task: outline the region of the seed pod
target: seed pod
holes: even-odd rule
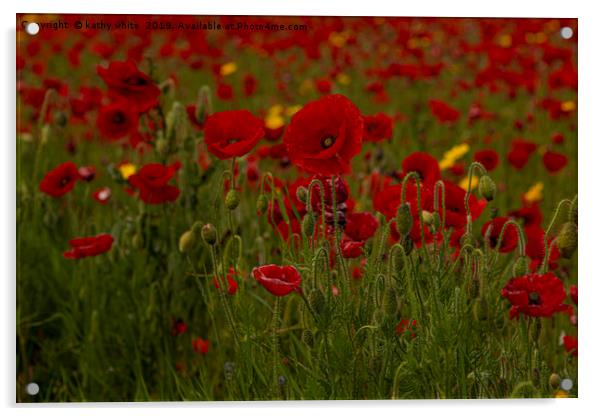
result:
[[[179,240],[179,248],[180,252],[185,253],[189,252],[194,246],[196,244],[197,240],[195,233],[192,230],[188,230],[182,234]]]
[[[260,215],[264,214],[267,210],[269,203],[268,204],[268,199],[265,194],[262,193],[258,198],[256,204],[256,206],[257,214]]]
[[[388,288],[385,292],[384,304],[386,315],[391,316],[396,315],[398,311],[398,305],[397,294],[393,288]]]
[[[204,225],[201,231],[201,235],[204,242],[210,245],[214,245],[216,243],[217,239],[217,231],[214,225],[209,223]]]
[[[309,304],[316,314],[320,315],[324,310],[325,302],[325,298],[323,293],[319,289],[315,289],[309,293]]]
[[[411,212],[409,203],[405,203],[400,205],[397,212],[396,221],[397,230],[401,236],[405,236],[409,235],[409,234],[412,229],[413,224],[413,220]]]
[[[496,192],[496,186],[493,180],[487,175],[482,175],[479,181],[478,187],[480,195],[488,201],[492,201],[494,199]]]
[[[309,238],[313,237],[315,226],[315,219],[314,215],[310,212],[308,212],[303,219],[302,224],[302,230],[305,236]]]
[[[312,348],[314,344],[314,336],[311,330],[307,329],[302,332],[302,336],[301,338],[302,342],[308,346],[310,348]]]
[[[516,277],[520,277],[525,275],[528,271],[529,262],[526,256],[520,256],[516,261],[513,267],[513,276]]]
[[[235,189],[230,189],[227,194],[225,199],[225,203],[226,207],[230,210],[233,210],[237,208],[240,202],[240,197],[238,193]]]
[[[299,201],[305,204],[307,203],[308,193],[308,189],[302,186],[299,186],[296,191],[296,195]]]
[[[549,378],[549,384],[553,389],[557,389],[560,385],[561,381],[561,377],[556,373],[552,373]]]
[[[578,241],[577,227],[573,222],[568,222],[562,225],[561,231],[556,239],[556,244],[559,251],[563,258],[570,258],[577,247]]]
[[[578,209],[577,196],[575,196],[571,203],[568,215],[568,220],[576,225],[578,224]]]

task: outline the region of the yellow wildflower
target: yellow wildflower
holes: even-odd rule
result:
[[[454,165],[456,161],[466,154],[470,149],[470,145],[463,143],[453,147],[444,154],[443,159],[439,163],[440,169],[444,170]]]
[[[468,190],[469,178],[470,177],[466,176],[460,181],[459,186],[466,191]],[[477,188],[479,182],[479,178],[475,175],[472,176],[471,190],[473,190]]]
[[[122,178],[126,180],[132,175],[136,173],[136,166],[133,164],[128,162],[121,164],[118,168],[118,169],[121,174]]]
[[[229,62],[227,63],[222,65],[220,69],[220,72],[221,76],[227,76],[237,71],[237,64],[234,62]]]
[[[529,203],[541,201],[543,197],[542,193],[544,186],[542,182],[538,182],[532,186],[524,195],[524,199]]]

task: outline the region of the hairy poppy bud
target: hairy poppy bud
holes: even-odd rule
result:
[[[185,110],[181,103],[176,101],[173,104],[171,109],[166,117],[165,123],[166,127],[166,138],[169,140],[180,139],[182,129],[185,124],[185,119],[186,115]]]
[[[390,316],[397,314],[398,309],[398,305],[397,294],[393,288],[388,288],[385,292],[384,306],[386,314]]]
[[[392,255],[392,266],[394,271],[399,272],[403,269],[404,265],[404,261],[402,252],[398,249],[394,249]],[[405,254],[405,249],[404,252]]]
[[[268,200],[265,194],[260,194],[260,195],[257,200],[256,205],[257,215],[261,215],[266,212],[266,211],[268,207]]]
[[[404,250],[404,252],[407,256],[408,255],[412,252],[414,244],[412,239],[406,236],[407,237],[402,237],[401,241],[400,242]]]
[[[179,248],[180,252],[185,253],[190,251],[193,247],[197,241],[196,235],[195,234],[192,230],[188,230],[182,234],[179,240]]]
[[[578,209],[577,196],[575,196],[571,203],[568,216],[569,221],[575,224],[576,226],[578,223]]]
[[[409,203],[405,203],[400,205],[397,212],[396,220],[397,230],[401,236],[405,236],[409,235],[413,225],[413,220],[411,212]]]
[[[214,225],[209,223],[207,224],[206,224],[202,227],[201,234],[203,241],[210,245],[214,245],[216,243],[217,239],[217,231]]]
[[[314,337],[312,331],[308,329],[307,329],[302,332],[302,336],[301,339],[304,344],[305,344],[310,348],[312,348],[314,344]]]
[[[157,152],[160,156],[165,156],[168,154],[169,148],[169,144],[167,140],[163,137],[161,137],[156,140],[155,144],[155,148]]]
[[[433,214],[427,211],[423,210],[422,212],[422,216],[423,222],[427,225],[433,225],[434,219],[434,218]]]
[[[212,109],[211,92],[210,87],[205,85],[200,88],[197,97],[197,101],[195,107],[195,117],[196,121],[200,124],[204,123],[208,115],[212,114]]]
[[[57,111],[59,112],[55,112],[54,117],[54,121],[58,126],[63,127],[67,124],[67,118],[66,114],[62,111]]]
[[[482,297],[483,298],[478,299],[476,303],[474,304],[473,309],[473,315],[476,320],[482,321],[486,321],[488,318],[488,305],[486,300]]]
[[[235,189],[230,189],[227,194],[225,199],[225,203],[226,207],[230,210],[233,210],[237,208],[240,202],[240,197],[238,193]]]
[[[578,240],[577,227],[574,223],[570,222],[566,222],[562,227],[556,239],[556,244],[559,251],[563,258],[570,258],[577,247]]]
[[[479,181],[478,187],[480,195],[488,201],[492,201],[494,199],[496,192],[496,186],[493,180],[487,175],[482,175]]]
[[[305,236],[309,238],[313,237],[315,226],[315,219],[314,215],[310,212],[308,212],[303,219],[302,224],[302,230]]]
[[[314,312],[319,315],[323,312],[325,304],[325,299],[324,295],[320,290],[316,289],[315,289],[309,293],[309,303]]]
[[[549,378],[549,382],[550,386],[554,389],[556,389],[560,386],[561,380],[560,376],[556,373],[552,373]]]
[[[527,257],[523,256],[520,256],[516,261],[513,267],[513,276],[516,277],[524,276],[528,272],[528,268],[529,264]]]
[[[296,191],[296,195],[299,201],[305,204],[307,203],[308,193],[308,189],[302,186],[299,186]]]

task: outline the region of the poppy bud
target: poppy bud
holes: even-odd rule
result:
[[[155,144],[155,148],[157,152],[160,156],[165,156],[168,154],[169,150],[169,144],[167,140],[163,137],[161,137],[156,140]]]
[[[50,135],[51,129],[50,125],[48,124],[44,124],[42,127],[40,135],[41,140],[41,144],[46,144],[48,141]]]
[[[393,251],[392,256],[392,264],[393,270],[400,273],[404,266],[404,262],[403,255],[400,250],[397,249]],[[405,250],[404,248],[404,252],[405,254]]]
[[[177,140],[182,127],[184,126],[185,120],[186,115],[185,110],[181,103],[176,101],[173,104],[171,109],[167,115],[165,120],[166,130],[166,138],[171,141],[171,140],[175,139]]]
[[[214,225],[209,223],[203,226],[201,231],[201,235],[204,242],[210,245],[214,245],[216,243],[217,239],[217,231]]]
[[[479,181],[478,187],[480,195],[488,201],[492,201],[494,199],[496,192],[496,186],[493,180],[487,175],[482,175]]]
[[[305,236],[309,238],[313,237],[315,226],[315,218],[313,214],[314,213],[308,212],[303,219],[302,224],[302,230]]]
[[[260,194],[260,195],[257,200],[256,205],[257,215],[261,215],[266,212],[266,211],[268,207],[268,200],[265,194]]]
[[[398,308],[398,302],[396,293],[393,288],[388,288],[385,292],[384,306],[386,314],[390,316],[397,314]]]
[[[549,382],[550,386],[554,389],[556,389],[560,386],[561,380],[560,376],[556,373],[552,373],[549,378]]]
[[[314,337],[312,331],[308,329],[307,329],[302,332],[302,336],[301,339],[304,344],[305,344],[310,348],[312,348],[314,344]]]
[[[305,204],[307,203],[308,193],[308,189],[302,186],[299,186],[296,191],[296,195],[299,201]]]
[[[208,115],[212,114],[212,109],[211,92],[210,87],[205,85],[200,88],[197,97],[197,101],[195,107],[195,119],[199,124],[203,124]]]
[[[188,252],[192,249],[196,242],[197,241],[195,233],[191,230],[188,230],[182,234],[179,240],[179,248],[180,252],[184,253]]]
[[[577,247],[578,240],[577,227],[574,223],[570,222],[566,222],[562,227],[556,239],[556,244],[559,251],[563,258],[570,258]]]
[[[422,216],[423,222],[427,225],[433,225],[434,219],[434,218],[433,214],[427,211],[423,210],[422,212]]]
[[[481,321],[486,321],[488,318],[488,306],[487,301],[482,296],[481,298],[477,300],[473,307],[473,315],[476,320]]]
[[[405,255],[409,255],[412,251],[414,244],[412,239],[406,236],[407,237],[402,237],[401,241],[400,242],[404,250]]]
[[[63,111],[59,111],[54,113],[54,121],[58,126],[63,127],[67,124],[67,117]]]
[[[325,298],[323,294],[320,290],[316,289],[314,289],[309,295],[309,303],[314,312],[319,315],[323,312],[325,304]]]
[[[526,256],[520,256],[516,261],[513,267],[513,276],[516,277],[524,276],[528,271],[529,262]]]
[[[397,212],[396,221],[397,229],[400,235],[405,236],[409,235],[413,225],[413,220],[411,212],[409,203],[405,203],[400,205]]]
[[[230,210],[233,210],[237,208],[240,202],[240,197],[238,193],[235,189],[230,189],[227,194],[225,199],[225,203],[226,207]]]
[[[191,229],[195,235],[197,237],[201,235],[202,227],[202,223],[198,221],[196,221],[191,228]]]
[[[577,196],[575,196],[575,197],[571,203],[568,216],[570,222],[574,223],[576,226],[578,223],[578,210],[577,205],[578,207],[577,200]]]

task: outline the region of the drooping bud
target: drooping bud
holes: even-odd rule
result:
[[[554,389],[557,389],[560,385],[561,381],[561,377],[556,373],[552,373],[549,378],[549,382],[550,386]]]
[[[165,120],[166,130],[166,139],[169,141],[177,140],[181,139],[182,133],[185,126],[185,119],[186,115],[185,110],[181,103],[176,101],[173,104],[171,109],[167,115]]]
[[[305,204],[307,203],[308,193],[308,189],[302,186],[299,186],[296,191],[296,195],[299,201]]]
[[[398,210],[396,218],[396,224],[398,232],[401,236],[405,236],[409,235],[409,234],[412,229],[413,224],[413,220],[410,208],[410,204],[406,202],[406,203],[401,204]]]
[[[392,265],[393,271],[397,272],[401,272],[404,266],[404,261],[402,252],[398,249],[394,249],[392,255]],[[404,248],[404,252],[405,254],[405,250]]]
[[[258,198],[256,204],[257,215],[261,215],[266,212],[267,209],[269,204],[268,199],[265,194],[262,193]]]
[[[55,112],[53,117],[54,121],[58,126],[63,127],[67,124],[67,118],[66,114],[62,111],[59,111]]]
[[[489,315],[489,311],[488,304],[485,298],[481,296],[475,303],[473,307],[473,315],[475,319],[476,320],[481,321],[485,321],[488,319]]]
[[[480,178],[478,186],[479,192],[482,197],[488,201],[492,201],[494,199],[496,192],[496,186],[493,180],[487,175],[484,175]]]
[[[397,314],[398,310],[398,301],[396,291],[392,288],[388,288],[385,292],[384,305],[386,314],[389,316],[393,316]]]
[[[315,289],[309,293],[309,304],[316,314],[320,315],[324,310],[325,303],[325,299],[324,295],[320,290],[316,289]]]
[[[214,245],[216,243],[217,239],[217,231],[214,225],[209,223],[203,226],[201,231],[201,235],[204,242],[210,245]]]
[[[523,256],[520,256],[516,261],[514,265],[513,266],[513,276],[516,277],[520,277],[525,275],[528,271],[529,262],[527,257]]]
[[[312,331],[308,329],[306,329],[302,332],[302,336],[301,338],[302,342],[308,346],[310,348],[312,348],[314,344],[314,336]]]
[[[433,213],[423,210],[422,212],[422,216],[423,222],[427,225],[433,225],[434,221],[434,218]]]
[[[200,88],[197,97],[195,108],[195,117],[196,121],[200,124],[204,124],[207,117],[212,114],[212,107],[211,92],[210,87],[205,85]]]
[[[302,223],[302,230],[305,236],[309,238],[310,238],[314,235],[315,225],[315,218],[313,213],[312,212],[308,212],[304,217]]]
[[[192,230],[188,230],[182,234],[179,240],[179,248],[180,252],[185,253],[189,252],[194,246],[196,244],[197,240],[195,233]]]
[[[40,137],[41,141],[41,144],[46,144],[48,141],[50,136],[51,130],[51,126],[48,124],[44,124],[41,129]]]
[[[556,244],[559,251],[563,258],[570,258],[577,247],[578,241],[578,235],[577,226],[571,222],[566,222],[562,227],[556,239]]]
[[[237,208],[240,202],[240,197],[238,193],[235,189],[230,189],[227,194],[225,199],[225,203],[226,207],[230,210],[233,210]]]
[[[409,255],[412,251],[414,246],[414,242],[413,241],[410,237],[406,236],[407,237],[402,237],[400,243],[402,246],[404,250],[405,256]]]
[[[575,196],[571,203],[568,215],[568,220],[576,225],[578,224],[578,209],[577,196]]]

